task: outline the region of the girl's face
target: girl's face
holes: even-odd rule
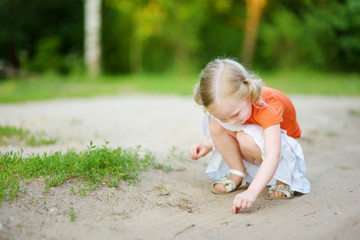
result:
[[[224,100],[218,103],[214,109],[214,111],[209,113],[211,114],[222,122],[231,125],[240,125],[245,123],[250,117],[252,113],[252,104],[246,99],[230,99],[228,100]]]

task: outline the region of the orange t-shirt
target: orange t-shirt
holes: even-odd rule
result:
[[[296,138],[300,138],[301,134],[301,130],[296,118],[296,112],[294,107],[290,99],[286,95],[279,91],[268,87],[263,87],[262,99],[265,104],[260,105],[252,106],[252,114],[250,118],[245,122],[249,123],[253,123],[257,124],[261,126],[265,129],[276,124],[280,124],[280,128],[287,131],[287,135]]]

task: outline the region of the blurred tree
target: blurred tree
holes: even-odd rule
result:
[[[100,74],[101,47],[100,43],[101,39],[100,32],[101,34],[101,0],[85,0],[85,42],[84,47],[85,45],[85,51],[84,55],[85,59],[85,62],[89,76],[96,77]]]
[[[307,29],[305,30],[308,35],[313,35],[313,37],[306,42],[313,48],[311,49],[304,49],[304,52],[309,56],[313,55],[314,59],[313,66],[320,69],[341,71],[360,71],[359,65],[360,61],[360,0],[346,0],[328,1],[324,2],[318,2],[313,4],[308,3],[303,14]],[[313,54],[314,49],[316,54]]]
[[[174,61],[174,67],[176,72],[181,73],[188,71],[191,65],[197,62],[191,57],[198,51],[200,44],[200,32],[204,19],[204,13],[207,6],[205,0],[177,0],[175,1],[167,1],[168,15],[166,29],[164,37],[169,43],[169,44],[172,49]]]
[[[205,0],[179,0],[175,1],[161,0],[124,0],[120,1],[112,0],[108,0],[107,3],[111,4],[119,9],[121,13],[131,19],[132,28],[130,33],[131,37],[129,49],[129,58],[131,72],[136,73],[143,71],[143,54],[145,45],[152,39],[162,39],[163,43],[170,47],[169,52],[173,54],[175,68],[179,71],[183,71],[187,69],[190,56],[198,49],[199,43],[199,33],[203,18],[203,10],[205,6]],[[160,47],[156,46],[151,50],[154,51]]]
[[[302,67],[320,70],[345,71],[360,71],[359,65],[360,59],[360,1],[356,0],[318,0],[314,1],[304,0],[300,0],[295,3],[287,0],[277,0],[268,6],[269,8],[264,17],[264,23],[260,29],[259,41],[256,62],[261,67],[266,67],[270,69],[281,68],[297,68]]]
[[[245,64],[249,66],[252,64],[253,59],[257,41],[258,30],[263,11],[267,3],[267,0],[245,0],[246,4],[246,10],[245,33],[245,38],[243,44],[241,61]]]
[[[27,70],[40,72],[49,70],[64,73],[71,71],[76,64],[76,58],[80,58],[82,54],[83,31],[83,2],[79,0],[46,0],[48,1],[36,0],[29,1],[25,0],[0,0],[0,57],[9,61],[15,66]],[[52,51],[47,54],[47,51]]]
[[[202,67],[211,59],[218,56],[225,57],[229,57],[238,59],[240,56],[240,48],[244,39],[244,32],[243,30],[246,14],[244,1],[232,0],[210,0],[205,13],[205,19],[203,22],[200,33],[201,44],[199,50],[198,57]]]
[[[108,6],[112,6],[117,8],[121,14],[127,17],[130,21],[131,26],[129,34],[130,35],[129,48],[129,61],[130,71],[133,73],[139,73],[143,71],[143,47],[146,42],[150,37],[158,35],[162,32],[162,28],[164,24],[164,11],[161,0],[124,0],[120,1],[112,0],[107,1]]]
[[[119,9],[109,4],[107,0],[104,0],[102,8],[102,37],[101,43],[102,55],[102,73],[107,74],[130,73],[129,62],[129,56],[130,34],[129,34],[132,30],[129,17],[124,16],[119,10]]]
[[[293,68],[304,67],[322,70],[360,71],[358,64],[360,60],[360,0],[299,0],[295,1],[281,0],[149,0],[94,0],[102,2],[101,55],[98,51],[103,73],[135,73],[143,71],[159,71],[174,70],[182,72],[189,68],[198,69],[211,59],[218,56],[235,57],[241,55],[243,63],[247,65],[252,62],[259,69]],[[40,72],[51,71],[66,73],[73,71],[74,66],[83,66],[82,56],[85,49],[84,29],[84,0],[31,0],[0,0],[0,57],[23,69]],[[91,46],[90,50],[98,49]],[[88,69],[95,70],[96,66]]]

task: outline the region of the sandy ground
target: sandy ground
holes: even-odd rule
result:
[[[21,193],[16,201],[10,202],[4,201],[0,210],[0,240],[17,239],[160,239],[353,239],[358,239],[360,234],[360,98],[306,96],[291,96],[296,107],[303,132],[302,144],[306,158],[307,170],[305,175],[312,184],[312,193],[289,200],[264,200],[265,190],[253,208],[235,215],[231,213],[232,200],[236,193],[220,196],[212,194],[209,190],[209,179],[203,174],[209,157],[194,162],[186,157],[189,145],[202,140],[201,123],[203,114],[190,97],[135,95],[86,99],[56,100],[50,101],[0,105],[0,125],[13,125],[29,129],[34,132],[43,131],[50,137],[60,137],[56,145],[41,147],[1,146],[0,151],[24,149],[25,153],[39,153],[70,149],[83,150],[91,139],[98,145],[103,144],[105,139],[113,146],[129,147],[139,145],[158,153],[157,161],[166,161],[174,167],[174,171],[167,173],[161,170],[151,169],[141,175],[142,182],[136,185],[120,184],[120,189],[104,188],[94,191],[83,197],[78,194],[74,195],[69,189],[79,183],[69,182],[50,190],[44,200],[42,180],[37,180],[29,184],[27,193]],[[168,152],[174,145],[177,150],[176,157],[167,161]],[[78,217],[74,221],[70,220],[70,206]]]

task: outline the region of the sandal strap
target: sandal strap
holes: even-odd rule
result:
[[[242,177],[242,181],[239,186],[241,188],[246,186],[247,184],[247,175],[245,171],[245,173],[237,170],[235,169],[230,169],[229,173],[232,174]]]
[[[230,171],[230,173],[241,177],[244,178],[246,177],[246,173],[233,169],[230,169],[229,173]]]

